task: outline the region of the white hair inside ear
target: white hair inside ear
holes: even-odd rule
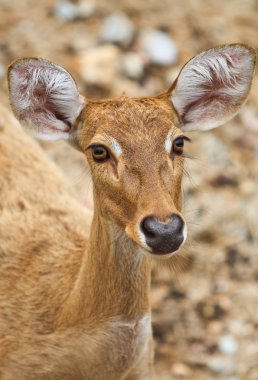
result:
[[[193,130],[198,129],[205,130],[217,127],[233,117],[238,111],[247,98],[251,85],[256,59],[256,53],[253,49],[243,45],[232,44],[208,50],[191,59],[182,69],[178,77],[171,88],[171,98],[173,105],[179,114],[182,130]]]
[[[28,128],[39,138],[46,140],[68,139],[72,131],[74,122],[80,113],[84,105],[84,99],[80,96],[75,82],[71,75],[64,69],[58,65],[45,60],[32,58],[30,59],[22,59],[15,62],[10,66],[8,74],[11,105],[16,116],[23,125]]]

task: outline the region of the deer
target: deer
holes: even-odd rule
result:
[[[17,127],[10,116],[2,117],[0,148],[0,359],[0,380],[138,380],[154,378],[150,296],[152,261],[172,258],[184,244],[187,238],[187,228],[183,210],[182,182],[184,162],[184,145],[189,140],[188,131],[197,130],[204,131],[220,126],[232,118],[246,101],[251,87],[256,61],[256,51],[244,44],[229,44],[203,51],[185,64],[171,87],[157,96],[129,98],[125,94],[114,99],[92,100],[80,94],[73,76],[59,65],[40,58],[24,58],[14,61],[8,68],[8,80],[11,107],[21,126],[35,137],[47,141],[65,140],[85,155],[90,169],[93,183],[94,213],[91,225],[87,222],[88,214],[69,192],[61,174],[33,139]]]

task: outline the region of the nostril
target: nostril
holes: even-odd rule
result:
[[[183,220],[180,216],[176,214],[172,214],[171,219],[169,224],[173,229],[175,232],[182,233],[183,231],[184,226],[184,222]]]
[[[142,231],[146,237],[154,238],[156,234],[156,227],[155,218],[152,216],[148,216],[143,219],[140,225],[140,227]]]

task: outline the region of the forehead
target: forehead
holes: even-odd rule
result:
[[[103,102],[93,102],[86,106],[85,122],[86,122],[85,128],[87,128],[90,138],[96,135],[110,136],[118,141],[121,144],[126,146],[130,137],[130,145],[134,143],[138,144],[146,141],[151,138],[151,141],[157,141],[157,139],[164,139],[172,128],[176,131],[177,120],[176,115],[168,98],[128,98],[124,96],[120,98]]]

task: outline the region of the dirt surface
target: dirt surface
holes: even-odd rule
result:
[[[157,378],[163,380],[169,379],[192,380],[258,380],[258,370],[258,206],[258,78],[257,73],[248,103],[234,120],[216,131],[188,134],[194,141],[188,147],[188,154],[195,158],[186,160],[186,170],[189,174],[185,179],[185,211],[190,237],[185,248],[171,264],[158,268],[154,265],[152,296]],[[234,1],[163,0],[85,1],[71,3],[76,11],[73,17],[63,15],[66,4],[47,0],[0,0],[0,90],[1,102],[7,103],[7,84],[5,78],[5,69],[13,59],[23,56],[40,56],[58,63],[69,69],[77,80],[80,88],[89,97],[99,98],[120,95],[124,91],[129,95],[152,95],[168,87],[184,62],[199,51],[216,45],[232,42],[247,43],[257,48],[258,41],[258,4],[256,0]],[[84,157],[63,143],[52,144],[42,143],[43,147],[63,169],[77,193],[79,201],[92,209],[91,182]],[[178,56],[172,64],[161,66],[153,64],[145,58],[139,41],[142,33],[150,28],[164,31],[174,42],[178,50]],[[128,18],[134,31],[128,39],[113,45],[102,40],[101,33],[106,17],[115,13]],[[133,75],[121,68],[123,60],[130,51],[139,57],[133,65]]]

